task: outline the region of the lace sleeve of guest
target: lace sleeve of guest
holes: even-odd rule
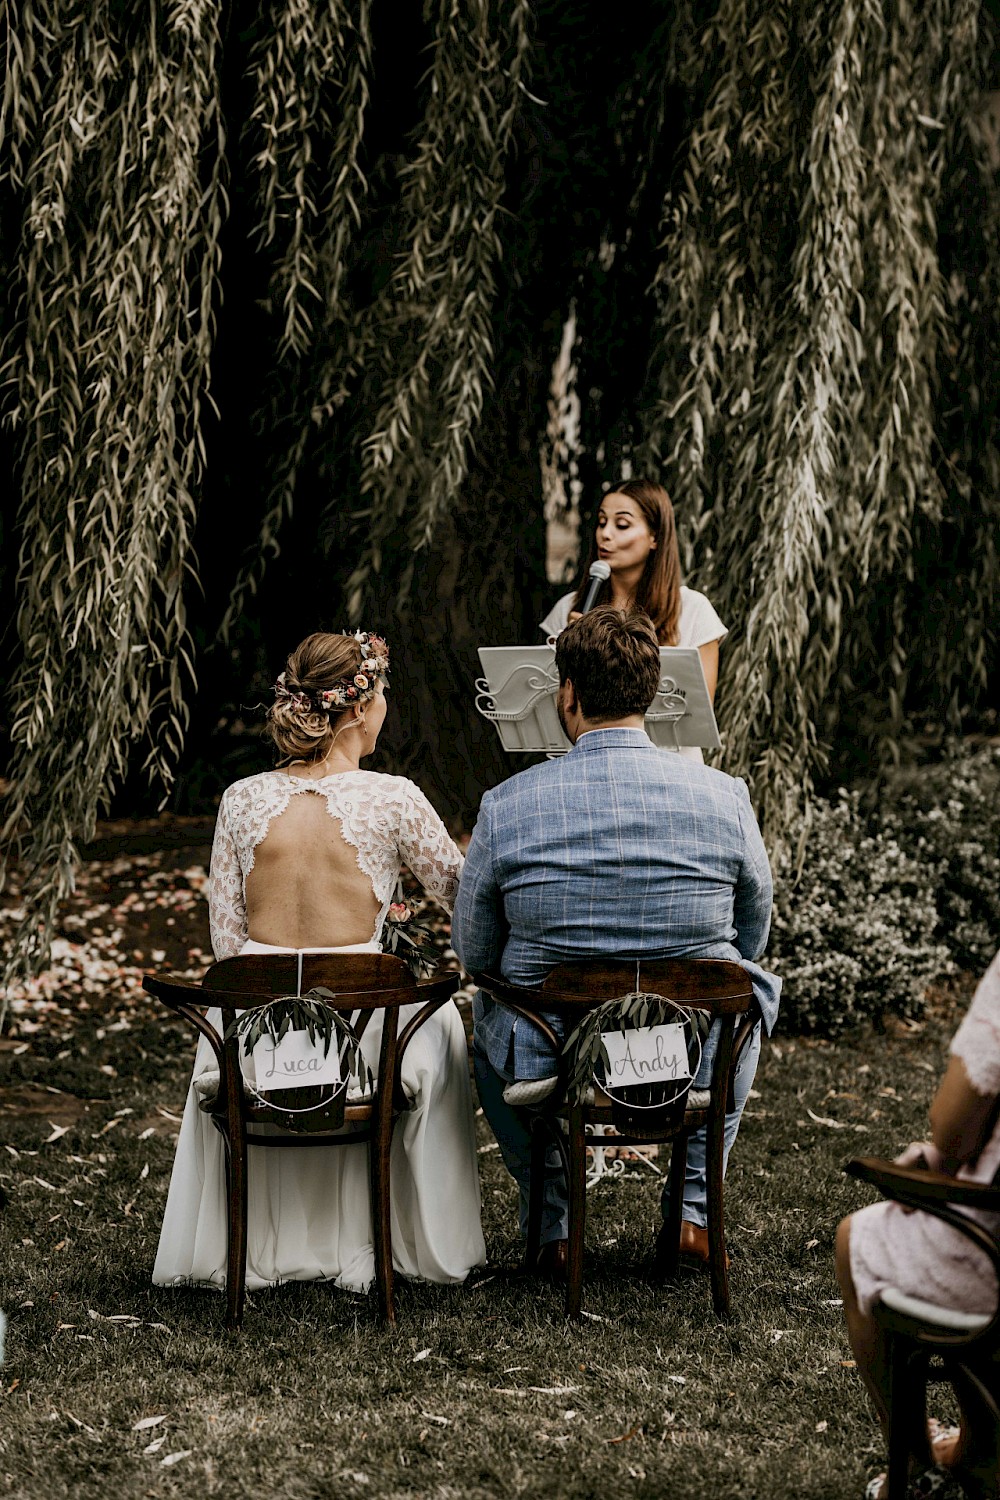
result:
[[[213,842],[209,881],[209,913],[212,948],[216,960],[234,956],[240,952],[247,935],[247,928],[243,876],[236,843],[230,824],[227,794],[224,794],[219,810]]]
[[[429,896],[451,913],[454,907],[463,858],[442,821],[420,789],[405,777],[402,781],[403,792],[399,828],[399,854]]]
[[[994,958],[978,986],[971,1005],[951,1043],[950,1052],[962,1060],[971,1085],[982,1096],[1000,1095],[1000,952]]]

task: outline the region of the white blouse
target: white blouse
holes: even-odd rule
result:
[[[680,589],[681,602],[678,646],[688,648],[701,646],[713,641],[720,641],[729,633],[705,594],[682,585]],[[576,595],[575,591],[559,599],[548,614],[540,623],[540,628],[547,637],[558,635],[566,626]]]
[[[271,822],[287,809],[293,796],[303,793],[319,794],[325,801],[328,814],[338,822],[343,839],[355,849],[358,868],[369,880],[381,907],[373,938],[379,941],[385,915],[392,900],[401,865],[405,863],[429,896],[450,911],[454,905],[463,857],[423,792],[407,778],[359,770],[308,780],[277,770],[248,777],[226,788],[219,807],[210,867],[209,908],[212,945],[216,960],[238,954],[247,936],[245,884],[254,866],[255,849],[265,839]]]

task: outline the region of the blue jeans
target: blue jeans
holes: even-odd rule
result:
[[[513,1071],[499,1071],[492,1065],[478,1039],[474,1039],[473,1057],[477,1087],[484,1113],[498,1142],[505,1165],[519,1187],[519,1226],[523,1238],[526,1234],[530,1175],[531,1111],[509,1105],[503,1098],[503,1087],[514,1079]],[[546,1152],[542,1215],[541,1243],[568,1237],[568,1190],[557,1148],[550,1146]],[[682,1218],[704,1228],[707,1224],[707,1130],[703,1128],[689,1137]],[[761,1044],[761,1029],[759,1023],[742,1055],[734,1081],[734,1110],[726,1115],[724,1130],[723,1173],[739,1128],[741,1116],[755,1076]],[[701,1062],[693,1087],[706,1090],[710,1084],[720,1029],[718,1021],[712,1028],[704,1045]],[[662,1209],[666,1216],[668,1187],[665,1182]]]

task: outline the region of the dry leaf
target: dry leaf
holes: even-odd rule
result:
[[[180,1461],[190,1455],[193,1450],[182,1450],[166,1455],[160,1462],[160,1466],[170,1466]]]
[[[159,1415],[142,1418],[133,1425],[132,1431],[143,1431],[158,1425],[166,1419],[166,1414]]]

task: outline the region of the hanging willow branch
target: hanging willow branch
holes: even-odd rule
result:
[[[73,888],[78,842],[92,836],[96,818],[126,773],[133,743],[145,741],[147,773],[169,785],[185,727],[184,687],[193,677],[182,599],[203,449],[199,423],[213,333],[213,303],[224,202],[218,84],[219,0],[170,0],[121,21],[119,6],[43,0],[21,13],[4,99],[2,181],[24,197],[18,319],[5,348],[10,420],[20,437],[21,501],[18,627],[23,654],[13,685],[11,782],[1,840],[23,856],[25,913],[4,978],[35,972],[46,960],[57,901]]]
[[[253,67],[255,100],[245,136],[256,153],[251,167],[258,180],[258,243],[276,255],[269,294],[280,319],[278,387],[267,416],[288,436],[273,479],[257,542],[245,561],[230,597],[222,629],[227,634],[241,614],[247,595],[256,592],[267,558],[276,555],[281,524],[292,513],[297,476],[309,444],[311,424],[332,413],[353,364],[356,317],[345,295],[344,284],[353,237],[359,225],[367,184],[360,162],[372,67],[370,0],[331,0],[319,7],[314,0],[283,0],[272,30],[261,43]]]
[[[722,58],[703,116],[694,125],[683,186],[665,204],[655,404],[644,456],[651,467],[661,461],[678,510],[687,568],[731,626],[718,698],[729,768],[751,775],[770,840],[776,847],[800,822],[815,771],[822,767],[832,685],[843,666],[845,630],[864,636],[858,615],[914,547],[915,526],[934,526],[944,503],[937,439],[939,364],[953,340],[935,219],[953,131],[974,85],[977,5],[971,0],[940,0],[919,8],[909,0],[852,0],[804,13],[790,5],[723,0],[701,46]],[[887,647],[888,707],[898,709],[905,667],[905,609],[899,596]]]
[[[439,0],[428,103],[416,156],[408,166],[404,205],[406,255],[370,313],[366,348],[378,354],[382,371],[375,422],[363,444],[361,491],[370,497],[361,559],[349,582],[349,611],[357,616],[371,571],[380,571],[384,546],[402,529],[410,549],[425,546],[439,517],[454,501],[467,470],[470,449],[491,379],[494,266],[501,249],[496,225],[506,161],[529,53],[528,1]]]

